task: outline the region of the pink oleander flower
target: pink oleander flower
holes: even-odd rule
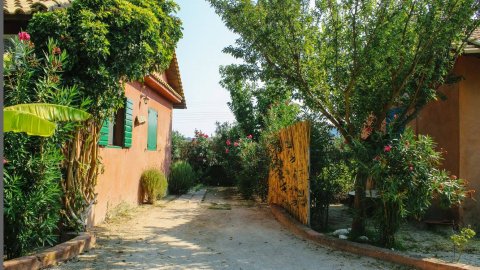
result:
[[[226,141],[226,145],[229,146],[231,145],[231,142],[228,138]]]
[[[229,153],[229,149],[225,149],[225,153],[228,154]]]
[[[22,41],[26,41],[30,40],[30,35],[26,32],[20,32],[18,35],[20,40]]]
[[[204,138],[208,138],[209,136],[206,134],[203,135]]]
[[[251,134],[247,136],[248,139],[252,139],[253,137]]]
[[[238,142],[234,142],[234,146],[237,147],[239,146],[239,143]]]
[[[8,162],[4,157],[3,162],[3,164],[9,163]]]
[[[413,166],[409,166],[409,170],[412,171],[414,170]]]
[[[378,156],[375,156],[374,160],[377,161],[381,160],[380,159],[380,156],[376,155]]]
[[[392,148],[390,145],[386,145],[384,148],[384,152],[390,152]]]

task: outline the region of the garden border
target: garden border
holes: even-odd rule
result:
[[[42,269],[46,267],[54,266],[60,262],[71,259],[77,256],[81,253],[94,247],[97,239],[93,233],[86,232],[66,242],[57,245],[34,255],[21,257],[5,261],[3,264],[4,270],[31,270]]]
[[[385,249],[369,245],[339,239],[317,232],[310,228],[302,224],[296,220],[290,215],[280,206],[271,203],[270,207],[272,213],[278,221],[296,235],[306,238],[327,247],[360,255],[395,263],[414,267],[419,269],[434,270],[469,270],[480,269],[480,267],[457,263],[449,263],[431,258],[415,258],[404,255]]]

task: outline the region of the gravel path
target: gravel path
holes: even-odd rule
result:
[[[275,220],[268,207],[239,199],[230,189],[215,188],[210,189],[202,203],[204,192],[200,191],[194,195],[184,196],[169,202],[164,201],[155,206],[144,206],[135,208],[129,216],[118,218],[95,229],[97,233],[97,248],[71,261],[53,268],[57,270],[84,269],[225,269],[377,269],[404,269],[406,268],[373,259],[327,249],[311,242],[300,239],[285,229]]]

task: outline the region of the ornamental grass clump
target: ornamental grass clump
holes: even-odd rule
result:
[[[166,178],[164,174],[160,170],[156,169],[149,169],[142,173],[141,180],[141,184],[144,196],[144,198],[148,203],[153,204],[156,200],[156,199],[164,197],[166,194],[168,183]]]
[[[183,194],[187,192],[193,186],[196,179],[196,174],[194,170],[190,164],[184,161],[176,161],[171,167],[170,176],[168,180],[168,189],[171,194]]]

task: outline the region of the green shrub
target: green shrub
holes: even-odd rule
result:
[[[171,150],[172,160],[174,161],[181,160],[185,160],[186,158],[186,148],[189,142],[186,137],[179,132],[177,131],[173,131],[171,137]]]
[[[60,220],[61,198],[62,194],[60,184],[61,174],[59,165],[63,157],[59,150],[51,146],[41,152],[31,152],[31,148],[45,139],[28,137],[24,134],[11,134],[6,134],[5,139],[9,142],[5,146],[5,151],[8,162],[4,169],[4,220],[5,224],[4,251],[9,259],[25,255],[38,247],[51,246],[58,242],[58,224]],[[14,148],[12,143],[18,143]],[[12,148],[16,149],[15,154]]]
[[[476,232],[469,227],[466,227],[461,229],[458,233],[456,233],[450,237],[454,245],[454,258],[456,257],[455,254],[456,250],[459,252],[458,256],[455,260],[459,261],[463,251],[464,250],[466,245],[476,234]]]
[[[8,259],[25,255],[39,247],[50,246],[58,243],[59,225],[65,226],[66,221],[61,219],[62,195],[62,177],[61,164],[64,160],[61,150],[67,140],[71,139],[70,133],[80,124],[76,123],[58,123],[53,137],[44,138],[35,136],[28,136],[23,133],[6,133],[4,139],[4,156],[8,162],[4,167],[4,225],[5,239],[4,252]],[[12,41],[12,45],[5,54],[4,71],[5,106],[29,103],[48,103],[72,106],[82,103],[77,87],[63,87],[62,69],[66,64],[67,54],[63,49],[61,53],[54,52],[60,50],[53,40],[48,40],[48,48],[44,53],[36,55],[34,51],[35,45],[27,40],[22,41],[16,36]]]
[[[168,184],[169,192],[173,194],[183,194],[187,192],[193,186],[196,179],[196,174],[191,165],[184,161],[178,161],[173,163],[171,167],[170,178],[169,176]]]
[[[154,203],[157,198],[163,198],[166,194],[168,184],[165,176],[160,170],[152,168],[154,169],[149,169],[144,171],[141,177],[141,184],[143,192],[144,198],[149,203]]]
[[[466,196],[465,189],[465,181],[454,176],[450,177],[446,171],[438,169],[442,160],[441,153],[435,150],[436,145],[430,137],[421,135],[416,136],[411,128],[407,128],[401,136],[390,140],[381,145],[377,156],[372,160],[373,164],[371,173],[374,181],[375,187],[379,194],[376,219],[379,232],[380,244],[387,247],[393,246],[395,242],[395,234],[404,220],[408,218],[420,218],[430,206],[433,198],[438,198],[443,206],[448,208],[460,204]]]
[[[311,132],[310,157],[311,166],[310,173],[311,205],[310,209],[311,213],[311,226],[316,230],[324,231],[328,230],[329,214],[329,205],[337,200],[337,202],[347,197],[349,191],[353,190],[354,176],[354,171],[351,169],[352,165],[348,160],[346,152],[341,149],[339,141],[332,132],[332,127],[327,124],[325,120],[321,118],[316,118],[314,115],[309,117],[312,124]]]
[[[240,147],[241,168],[237,175],[237,184],[239,191],[245,199],[250,199],[255,195],[259,197],[262,201],[266,201],[268,193],[268,177],[270,161],[267,149],[265,144],[253,141],[252,139],[247,138],[240,140],[239,149]]]

